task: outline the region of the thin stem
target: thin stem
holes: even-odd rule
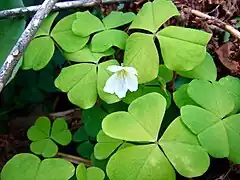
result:
[[[71,9],[81,7],[92,7],[101,4],[107,4],[119,2],[119,3],[124,2],[130,2],[134,0],[77,0],[75,1],[71,1],[61,2],[57,3],[53,6],[52,11],[57,11],[65,9]],[[32,13],[37,11],[40,9],[41,5],[36,5],[38,6],[33,6],[17,8],[6,10],[0,11],[0,19],[2,19],[10,17],[22,16],[26,13]]]
[[[41,24],[43,21],[47,16],[57,2],[59,0],[45,0],[41,6],[40,5],[39,9],[30,22],[24,31],[15,45],[8,56],[0,70],[0,93],[11,76],[14,69],[22,56],[24,51],[30,42],[34,37]]]
[[[71,162],[75,164],[78,164],[83,163],[86,167],[90,167],[91,165],[91,161],[83,158],[67,154],[58,152],[56,156],[62,158]]]
[[[226,30],[227,31],[234,36],[240,40],[240,32],[232,26],[224,22],[219,19],[204,13],[200,12],[200,11],[189,8],[185,8],[184,10],[185,12],[189,12],[195,15],[196,16],[203,18],[207,20],[212,20],[214,24],[222,29]]]

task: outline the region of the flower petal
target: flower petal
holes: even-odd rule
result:
[[[111,94],[114,94],[115,86],[117,82],[118,84],[118,77],[116,73],[114,74],[107,80],[104,88],[103,91]]]
[[[127,72],[132,74],[137,75],[137,70],[133,67],[123,67],[126,72],[127,70]]]
[[[122,66],[114,65],[110,65],[112,66],[108,66],[107,69],[108,70],[115,73],[116,72],[120,71],[124,68]]]
[[[121,98],[125,97],[128,89],[127,90],[127,86],[125,78],[122,76],[118,76],[118,79],[116,83],[115,84],[115,90],[114,90],[116,95],[120,98]]]
[[[138,80],[136,75],[132,74],[129,73],[126,77],[125,75],[125,79],[127,87],[131,92],[136,91],[137,91],[138,87]]]

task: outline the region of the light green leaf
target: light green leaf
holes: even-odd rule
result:
[[[50,139],[42,139],[44,140],[35,141],[30,144],[30,150],[34,153],[38,155],[41,155],[45,158],[53,157],[57,154],[58,150],[58,146]]]
[[[55,49],[53,40],[48,36],[43,36],[45,37],[41,37],[33,39],[28,46],[25,52],[24,51],[24,56],[23,61],[22,68],[26,70],[31,69],[36,70],[34,71],[42,69],[48,64],[52,57]]]
[[[97,138],[98,143],[95,145],[94,150],[94,155],[98,160],[102,160],[107,158],[124,142],[121,140],[112,138],[108,136],[102,131],[102,130],[98,133]]]
[[[112,29],[114,30],[105,30],[101,32],[94,35],[91,42],[91,50],[94,52],[104,52],[113,46],[119,47],[118,48],[123,50],[125,49],[126,41],[128,37],[128,34],[125,32],[120,30],[116,30]]]
[[[104,30],[105,29],[103,24],[100,19],[93,15],[88,11],[83,11],[85,12],[78,12],[77,15],[77,19],[73,22],[72,26],[72,30],[74,33],[75,34],[81,37],[87,37],[93,33]]]
[[[92,137],[96,137],[98,133],[101,129],[101,125],[102,121],[107,114],[104,110],[99,107],[93,107],[93,108],[85,110],[82,113],[82,118],[84,123],[84,127],[88,135]]]
[[[175,180],[175,174],[174,170],[163,153],[161,151],[158,146],[154,144],[148,145],[141,145],[129,147],[121,150],[115,153],[110,159],[107,166],[107,174],[110,179],[115,180],[121,180],[125,179],[132,180],[141,180],[145,179],[150,180]]]
[[[60,21],[57,24],[54,28],[51,33],[51,35],[53,38],[62,49],[67,52],[74,52],[83,48],[87,43],[89,39],[89,37],[80,37],[75,35],[72,31],[72,26],[73,22],[77,19],[77,17],[76,13],[65,17]]]
[[[198,136],[198,139],[202,147],[207,150],[208,153],[212,156],[217,158],[221,158],[228,157],[229,153],[229,150],[227,136],[226,131],[220,118],[214,114],[202,108],[196,106],[190,105],[188,105],[181,108],[181,116],[182,120],[190,130]]]
[[[55,86],[64,92],[68,92],[68,97],[71,102],[76,105],[84,109],[87,109],[92,107],[96,103],[97,97],[97,78],[96,65],[92,64],[85,63],[83,64],[78,64],[63,68],[60,74],[55,81]]]
[[[206,55],[203,61],[203,62],[193,69],[189,71],[177,71],[178,74],[185,77],[195,79],[199,79],[213,81],[211,82],[216,81],[217,75],[217,71],[216,66],[211,55],[208,53],[206,53]]]
[[[188,178],[200,176],[206,172],[210,164],[210,159],[208,155],[205,151],[198,143],[198,141],[195,135],[191,133],[181,121],[180,117],[179,117],[173,121],[164,133],[159,142],[159,143],[169,160],[177,171],[179,173],[183,176],[188,177]]]
[[[179,14],[178,10],[177,9],[171,0],[156,0],[154,1],[145,3],[141,9],[138,13],[137,16],[129,28],[130,29],[142,29],[147,30],[153,33],[156,33],[160,26],[161,26],[169,19],[174,16],[178,16]]]
[[[161,124],[165,112],[166,106],[166,102],[165,98],[161,95],[157,93],[150,93],[143,96],[133,101],[130,105],[127,112],[122,111],[113,113],[105,117],[102,123],[102,128],[105,134],[113,138],[120,139],[128,141],[137,141],[154,142],[157,140],[158,134]]]
[[[51,34],[50,33],[50,30],[53,23],[56,17],[58,16],[59,12],[56,12],[49,14],[44,20],[42,23],[35,36],[36,37],[47,35]]]
[[[98,93],[100,98],[106,102],[106,103],[111,104],[121,101],[120,100],[115,94],[110,94],[103,91],[105,85],[107,80],[108,80],[113,73],[108,70],[107,69],[108,66],[115,65],[119,65],[118,61],[116,60],[110,60],[99,64],[98,67],[98,74],[97,87]]]
[[[91,167],[86,169],[86,168],[83,163],[79,164],[76,170],[76,172],[77,180],[104,180],[105,176],[105,173],[99,168],[95,167]]]
[[[112,11],[111,13],[102,20],[104,25],[106,29],[110,29],[118,27],[129,23],[134,20],[134,18],[137,16],[132,12],[127,12],[125,13],[116,11]]]
[[[87,178],[86,168],[84,164],[82,163],[81,163],[77,166],[76,171],[76,176],[78,180],[86,180]]]
[[[77,62],[91,62],[98,63],[98,62],[101,58],[105,56],[109,56],[113,55],[115,51],[112,48],[107,50],[104,52],[99,53],[95,52],[92,52],[88,46],[85,46],[84,48],[72,53],[69,53],[65,52],[64,55],[65,58],[70,61]]]
[[[58,143],[64,146],[69,144],[71,142],[72,138],[72,136],[70,130],[69,131],[68,126],[65,120],[61,118],[58,118],[54,120],[52,127],[51,134],[51,138]]]
[[[160,44],[161,52],[162,56],[165,64],[168,69],[179,71],[188,71],[193,69],[203,62],[204,59],[206,55],[206,46],[211,37],[212,36],[208,33],[198,30],[193,29],[174,26],[168,26],[159,32],[157,35]]]
[[[48,138],[50,135],[51,124],[50,120],[46,117],[40,117],[36,120],[35,125],[34,125],[28,129],[27,135],[29,140],[34,141],[36,141]]]
[[[229,151],[229,155],[228,159],[232,161],[233,161],[233,163],[239,164],[240,162],[240,142],[239,144],[240,134],[239,128],[240,124],[239,121],[240,117],[240,114],[235,114],[223,120],[224,125],[226,129],[228,137]]]
[[[219,117],[212,113],[200,107],[199,107],[192,105],[186,105],[181,108],[181,116],[182,120],[194,134],[198,134],[202,132],[208,128],[221,121],[221,120]]]
[[[1,180],[17,180],[21,179],[30,180],[35,180],[36,178],[37,171],[41,162],[41,160],[36,156],[32,154],[26,153],[22,154],[18,154],[16,155],[7,162],[4,166],[1,172]]]
[[[194,80],[190,82],[187,92],[191,99],[193,99],[196,103],[200,105],[204,108],[214,113],[220,117],[221,118],[225,117],[228,114],[233,110],[234,106],[234,101],[232,97],[227,93],[226,92],[225,88],[220,85],[216,83],[211,83],[207,81],[201,80]]]
[[[1,174],[1,180],[17,180],[21,179],[28,180],[47,180],[67,180],[71,178],[74,174],[75,168],[71,163],[63,159],[56,158],[46,159],[41,162],[41,160],[36,156],[31,154],[25,153],[21,154],[16,155],[7,162],[4,167]]]
[[[155,92],[161,94],[166,99],[167,103],[167,109],[171,104],[171,99],[172,101],[171,94],[163,87],[155,86],[139,85],[138,90],[134,92],[127,92],[127,94],[125,98],[124,97],[123,102],[128,103],[126,104],[130,104],[133,100],[137,99],[137,98],[149,93]]]
[[[189,96],[187,92],[187,91],[189,84],[183,84],[185,85],[181,85],[173,94],[173,99],[175,103],[178,107],[179,108],[183,107],[181,106],[190,105],[194,105],[198,106],[197,105]]]
[[[155,45],[153,38],[153,35],[146,34],[140,33],[134,33],[127,39],[124,57],[124,63],[123,61],[124,66],[128,66],[133,67],[137,70],[138,74],[138,79],[140,84],[148,82],[156,78],[158,74],[158,70],[159,60],[158,52]]]
[[[14,18],[16,19],[10,18],[12,19],[0,20],[0,44],[2,44],[2,45],[0,53],[0,67],[1,67],[9,54],[13,47],[16,43],[23,31],[24,31],[26,22],[25,22],[24,18]],[[23,5],[22,0],[9,0],[7,1],[1,1],[0,4],[0,10],[4,10],[9,9],[23,7]]]
[[[67,180],[71,178],[74,175],[75,171],[75,167],[68,161],[63,159],[57,158],[53,158],[49,159],[46,159],[42,161],[37,172],[36,180],[47,180],[45,179],[52,180]]]
[[[240,109],[240,80],[238,78],[230,76],[228,76],[221,78],[218,82],[218,83],[226,88],[227,92],[231,95],[235,102],[234,104],[235,104],[234,108],[232,112],[233,114],[239,111]]]
[[[198,133],[198,138],[200,143],[203,148],[207,150],[207,151],[212,157],[219,158],[224,158],[229,156],[229,149],[227,133],[222,121],[220,121],[199,134]]]

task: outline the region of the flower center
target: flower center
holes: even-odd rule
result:
[[[120,78],[123,78],[127,76],[128,74],[128,72],[126,70],[122,69],[122,70],[117,72],[117,76]]]

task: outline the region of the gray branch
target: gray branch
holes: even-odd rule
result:
[[[101,4],[107,4],[119,2],[130,2],[134,0],[77,0],[75,1],[69,1],[56,3],[52,9],[53,11],[57,11],[65,9],[71,9],[81,7],[90,7]],[[32,13],[37,11],[40,9],[41,5],[36,5],[38,6],[33,6],[17,8],[6,10],[0,11],[0,19],[2,19],[10,17],[22,16],[26,13]]]
[[[11,75],[18,62],[22,56],[25,49],[33,38],[34,37],[42,22],[47,16],[57,2],[59,0],[45,0],[44,2],[39,8],[37,12],[32,19],[24,31],[8,56],[0,70],[0,92],[1,92]]]

